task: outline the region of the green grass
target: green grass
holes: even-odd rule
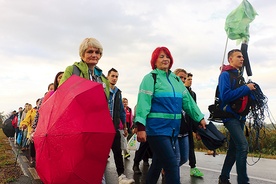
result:
[[[15,154],[13,154],[12,149],[8,141],[8,139],[3,132],[1,128],[0,131],[0,183],[2,184],[6,184],[15,181],[22,175],[22,173],[21,168],[16,164],[15,166]]]

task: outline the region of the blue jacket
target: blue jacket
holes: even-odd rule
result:
[[[110,113],[112,118],[115,129],[118,130],[120,122],[122,122],[122,124],[125,124],[126,122],[126,115],[122,101],[121,90],[115,86],[115,88],[113,91],[110,87],[110,96],[108,101],[110,109]]]
[[[179,77],[170,71],[169,71],[168,75],[164,70],[155,69],[144,77],[139,90],[137,105],[136,107],[135,122],[138,122],[146,126],[147,135],[152,136],[156,136],[160,135],[167,136],[178,136],[180,127],[181,114],[182,109],[192,118],[198,123],[204,116],[201,112],[193,99],[186,88],[183,84]],[[156,73],[156,84],[153,78],[152,73]]]
[[[236,118],[240,120],[245,120],[245,117],[247,116],[241,116],[233,111],[230,106],[229,103],[235,100],[244,96],[249,95],[251,94],[250,89],[247,85],[244,85],[239,87],[235,89],[236,80],[234,78],[232,83],[231,84],[230,76],[229,72],[226,71],[230,71],[237,74],[238,77],[240,71],[234,68],[229,65],[223,67],[222,72],[219,77],[219,81],[218,85],[219,89],[219,98],[221,101],[220,106],[221,110],[232,113],[235,117]],[[222,120],[225,122],[229,120],[229,118],[228,118]]]

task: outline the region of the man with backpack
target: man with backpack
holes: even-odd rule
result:
[[[242,184],[249,183],[249,179],[247,173],[246,162],[248,150],[248,143],[244,134],[244,129],[246,117],[248,110],[249,103],[244,101],[244,98],[248,100],[251,96],[251,91],[255,89],[254,84],[250,83],[246,84],[242,76],[242,71],[243,63],[244,59],[242,53],[239,49],[234,49],[228,52],[228,59],[229,65],[223,66],[219,78],[218,88],[219,92],[218,96],[220,101],[219,106],[220,110],[224,111],[232,115],[221,119],[230,134],[230,138],[228,150],[226,156],[219,179],[219,184],[230,184],[230,172],[235,162],[238,176],[237,178],[238,184]],[[245,109],[241,109],[242,106],[245,106]]]

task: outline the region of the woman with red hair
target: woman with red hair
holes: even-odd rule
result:
[[[144,77],[140,85],[135,116],[135,121],[138,129],[137,136],[138,141],[143,142],[147,140],[153,153],[152,164],[148,172],[146,182],[148,184],[152,184],[157,183],[162,167],[166,174],[166,183],[175,184],[180,184],[179,162],[177,157],[179,150],[178,137],[180,126],[182,109],[192,118],[204,128],[205,128],[206,123],[203,115],[178,76],[177,76],[170,70],[173,63],[173,58],[168,48],[164,47],[158,47],[153,51],[150,63],[153,70]]]

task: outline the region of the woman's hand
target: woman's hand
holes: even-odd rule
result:
[[[146,142],[146,138],[147,134],[146,136],[146,131],[138,131],[137,134],[137,138],[138,142]]]
[[[204,129],[206,129],[206,122],[204,118],[200,121],[199,126],[200,127]]]
[[[128,136],[128,129],[126,128],[124,128],[124,135],[123,133],[124,137],[126,137]]]
[[[138,131],[137,128],[133,128],[132,131],[133,135],[135,133],[136,135]]]
[[[27,128],[27,124],[26,126],[25,124],[21,126],[23,130]]]

